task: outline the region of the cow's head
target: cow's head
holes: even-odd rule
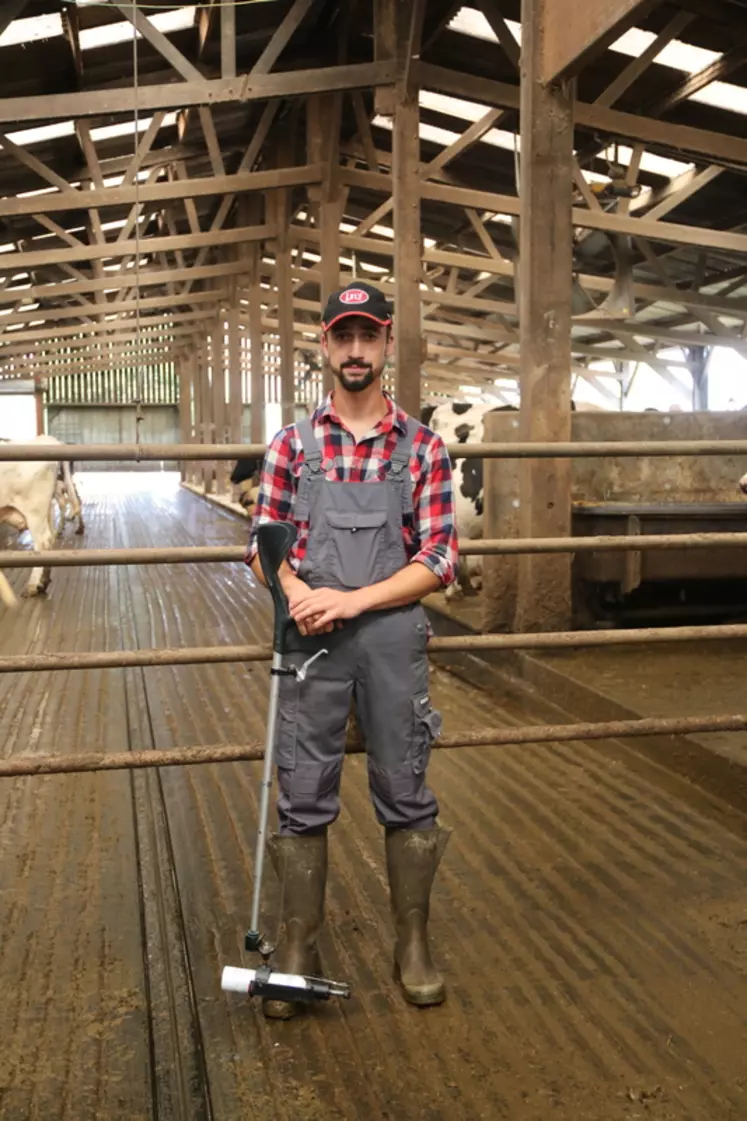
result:
[[[738,484],[740,489],[743,493],[747,494],[747,473],[741,477]]]

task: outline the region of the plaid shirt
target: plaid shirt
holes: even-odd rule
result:
[[[450,459],[441,438],[421,424],[414,439],[410,462],[413,485],[413,518],[403,521],[403,537],[408,560],[422,562],[447,586],[456,578],[458,554]],[[377,482],[387,477],[384,466],[390,459],[400,434],[405,435],[408,417],[386,394],[387,413],[358,444],[340,420],[330,394],[314,412],[311,419],[323,458],[322,467],[328,480],[342,482]],[[263,465],[258,496],[245,560],[249,565],[256,555],[256,530],[260,524],[275,520],[293,520],[299,533],[287,560],[296,571],[306,553],[310,525],[290,517],[303,459],[302,445],[295,423],[281,429],[269,445]]]

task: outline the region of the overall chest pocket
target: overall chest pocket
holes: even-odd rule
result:
[[[348,588],[362,587],[381,579],[386,567],[386,560],[389,547],[388,518],[386,510],[358,511],[327,510],[326,515],[329,538],[329,562],[340,582]]]

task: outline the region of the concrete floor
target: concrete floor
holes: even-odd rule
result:
[[[370,811],[362,757],[346,760],[343,813],[332,833],[327,925],[322,946],[326,973],[353,983],[351,1002],[325,1005],[297,1022],[267,1024],[256,1004],[220,993],[220,968],[243,961],[242,939],[249,912],[259,770],[254,763],[0,781],[0,1117],[4,1121],[118,1119],[257,1121],[516,1119],[574,1121],[736,1121],[747,1116],[747,914],[744,897],[747,833],[691,799],[684,781],[627,764],[624,751],[567,743],[556,746],[435,752],[430,775],[453,833],[435,888],[431,935],[450,990],[443,1007],[420,1011],[404,1005],[390,977],[391,936],[381,835]],[[265,665],[0,675],[1,754],[170,747],[263,738],[268,680]],[[47,597],[0,616],[0,648],[4,653],[266,641],[269,635],[270,599],[240,564],[57,570]],[[84,476],[87,534],[65,543],[91,547],[242,542],[247,526],[177,487],[171,477]],[[433,693],[446,729],[540,722],[532,701],[472,688],[439,669],[433,674]],[[266,914],[271,928],[278,891],[269,877]]]

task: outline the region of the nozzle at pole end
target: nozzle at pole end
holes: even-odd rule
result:
[[[245,950],[249,952],[258,952],[262,943],[262,937],[259,931],[253,930],[248,930],[245,936]]]
[[[245,995],[249,994],[252,985],[256,976],[256,971],[235,967],[227,966],[222,970],[221,985],[222,991],[241,993]]]

